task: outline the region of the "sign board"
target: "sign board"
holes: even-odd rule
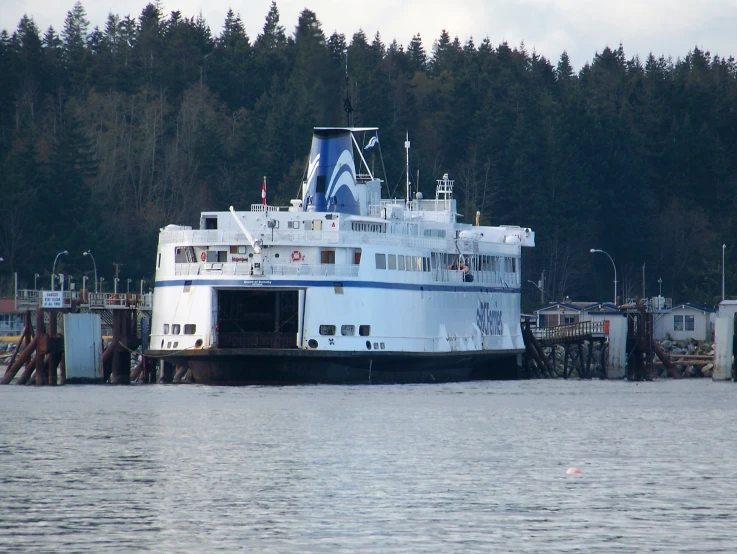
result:
[[[64,308],[64,300],[63,291],[42,291],[42,308]]]

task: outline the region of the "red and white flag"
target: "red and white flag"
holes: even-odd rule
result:
[[[266,179],[265,175],[263,180],[261,196],[262,198],[262,204],[265,205],[267,204],[266,180]]]

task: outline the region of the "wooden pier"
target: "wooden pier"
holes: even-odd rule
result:
[[[551,327],[532,329],[529,319],[522,323],[522,330],[526,348],[524,359],[525,368],[532,377],[541,378],[549,378],[562,377],[567,380],[575,369],[580,379],[593,379],[592,363],[594,359],[594,345],[599,342],[600,348],[599,355],[602,372],[599,376],[606,379],[606,345],[607,341],[606,322],[602,321],[595,322],[590,321]],[[557,368],[555,362],[555,349],[561,345],[564,349],[564,357],[561,372]],[[588,355],[584,355],[584,346],[588,342]]]
[[[129,384],[133,378],[151,382],[156,378],[143,359],[131,373],[131,353],[141,346],[142,335],[139,331],[139,322],[142,316],[150,315],[153,304],[153,294],[95,293],[86,290],[76,291],[53,291],[19,290],[16,294],[16,309],[25,311],[25,324],[0,384],[10,384],[15,379],[16,384],[54,385],[67,383],[64,361],[64,335],[60,323],[63,315],[69,313],[99,313],[102,325],[111,331],[112,339],[102,355],[99,376],[91,382],[119,384]]]

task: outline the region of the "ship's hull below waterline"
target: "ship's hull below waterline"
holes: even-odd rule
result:
[[[183,352],[177,355],[166,351],[146,351],[147,356],[162,359],[173,366],[188,367],[193,383],[220,385],[353,384],[394,384],[456,382],[475,380],[507,380],[520,378],[520,352],[482,352],[474,351],[438,353],[365,352],[331,352],[289,349],[213,349]]]

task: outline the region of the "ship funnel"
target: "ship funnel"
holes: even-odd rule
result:
[[[314,129],[307,178],[303,186],[303,211],[330,212],[339,212],[359,215],[360,209],[356,184],[356,178],[351,131],[343,128],[335,129]]]

